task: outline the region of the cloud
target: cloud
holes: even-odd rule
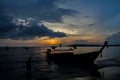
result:
[[[88,26],[94,26],[96,24],[94,23],[90,23],[92,24],[88,24]]]
[[[45,26],[42,24],[41,25],[33,24],[26,26],[27,25],[22,25],[22,23],[19,25],[17,25],[13,23],[12,24],[11,17],[6,16],[2,15],[2,17],[0,14],[1,19],[0,20],[1,21],[0,24],[1,25],[0,28],[0,38],[3,39],[9,39],[7,38],[13,39],[17,39],[15,40],[19,39],[24,40],[34,39],[36,37],[42,37],[47,36],[51,38],[58,37],[62,37],[66,36],[66,34],[62,32],[54,32],[53,30],[49,29]],[[5,24],[6,23],[8,24]]]
[[[34,39],[36,37],[40,37],[47,36],[51,38],[58,37],[62,37],[66,36],[66,34],[62,32],[54,32],[54,31],[49,29],[45,26],[42,24],[40,25],[32,25],[28,27],[24,26],[19,26],[19,28],[16,32],[16,33],[11,35],[11,38],[14,39],[31,39],[29,38]],[[21,28],[22,27],[24,28]]]
[[[13,31],[17,28],[16,27],[13,23],[9,22],[11,21],[11,18],[7,16],[1,15],[0,16],[0,38],[8,38],[10,36],[8,34],[12,33],[10,32],[15,32]]]
[[[42,24],[43,25],[39,25],[37,24],[43,21],[52,22],[58,23],[63,21],[63,16],[72,16],[79,12],[76,12],[78,11],[68,9],[60,8],[55,3],[60,1],[58,0],[26,0],[12,0],[11,2],[8,0],[1,0],[0,3],[0,38],[3,39],[9,39],[7,38],[14,39],[20,39],[24,40],[29,39],[34,39],[36,36],[39,37],[47,36],[51,38],[58,37],[62,37],[66,36],[66,34],[62,32],[58,32],[50,29],[46,26]],[[13,20],[16,20],[14,19],[21,19],[21,21],[19,20],[19,24],[14,23]],[[28,20],[29,18],[33,19],[35,20]]]
[[[73,44],[86,44],[89,43],[85,40],[74,40]]]
[[[68,9],[60,8],[56,5],[54,4],[58,1],[60,0],[34,0],[36,1],[30,0],[12,0],[11,2],[8,0],[4,0],[6,1],[1,1],[0,2],[2,2],[3,6],[1,7],[4,7],[5,10],[4,13],[10,16],[16,17],[19,18],[19,17],[22,18],[26,18],[31,17],[37,19],[38,21],[42,21],[55,22],[62,22],[62,16],[69,15],[75,15],[73,14],[78,13],[77,11]]]
[[[110,44],[120,44],[120,32],[118,32],[114,34],[106,38],[106,39],[109,43]]]

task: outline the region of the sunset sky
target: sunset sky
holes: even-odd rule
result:
[[[61,44],[59,43],[68,44],[80,44],[89,43],[89,44],[93,43],[98,44],[102,43],[106,40],[107,40],[112,44],[120,44],[120,0],[0,0],[0,46],[38,46],[56,44]]]

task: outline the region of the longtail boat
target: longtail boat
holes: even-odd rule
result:
[[[55,53],[51,51],[53,50],[49,49],[47,51],[47,58],[48,60],[53,62],[57,64],[74,64],[85,65],[89,65],[94,64],[94,62],[99,55],[100,54],[101,54],[105,47],[106,47],[108,43],[109,42],[105,41],[103,46],[102,46],[100,50],[95,51],[86,53],[79,54],[75,54],[73,53],[73,49],[72,48],[68,49],[56,50],[57,49],[53,49],[60,52],[61,53]]]

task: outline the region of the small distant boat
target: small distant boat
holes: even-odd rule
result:
[[[59,50],[55,49],[54,50],[53,52],[51,49],[49,49],[47,51],[47,56],[48,60],[49,60],[57,64],[74,64],[85,65],[89,65],[94,64],[94,62],[100,53],[102,53],[103,49],[107,46],[108,42],[106,40],[103,46],[102,46],[100,50],[86,53],[80,54],[74,54],[73,51],[75,49],[69,48],[71,49],[60,49],[62,50],[58,49]]]
[[[26,47],[21,47],[24,49],[28,50],[30,48]]]
[[[8,45],[6,48],[7,52],[9,49]]]

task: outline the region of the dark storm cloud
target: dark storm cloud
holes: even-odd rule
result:
[[[3,39],[9,39],[7,38],[12,39],[22,39],[20,40],[34,39],[36,37],[42,37],[47,36],[51,38],[58,37],[62,37],[66,36],[66,34],[62,32],[54,32],[54,31],[49,29],[45,26],[42,24],[38,26],[39,25],[33,24],[28,26],[20,25],[18,26],[13,23],[12,22],[12,17],[4,16],[6,15],[2,14],[0,16],[0,38]]]
[[[24,40],[29,39],[34,39],[36,37],[42,37],[47,36],[51,38],[58,37],[64,37],[67,35],[65,33],[61,32],[54,32],[54,31],[49,29],[45,26],[43,24],[39,26],[37,25],[33,25],[28,27],[24,26],[19,26],[18,30],[14,33],[12,35],[11,33],[11,38],[14,39],[20,39]],[[24,28],[21,28],[22,27]]]
[[[45,26],[43,24],[39,26],[35,24],[33,24],[29,26],[24,26],[22,25],[18,26],[12,23],[11,22],[11,18],[6,16],[1,16],[0,14],[1,18],[0,21],[3,21],[1,22],[0,23],[0,38],[3,39],[3,38],[6,39],[4,38],[19,39],[23,40],[30,39],[34,39],[36,37],[40,37],[47,36],[51,38],[56,37],[62,37],[66,36],[66,34],[62,32],[54,32],[54,31],[49,29]],[[6,21],[7,24],[5,24]]]
[[[78,13],[77,11],[61,8],[54,4],[59,0],[28,0],[11,0],[13,1],[5,0],[1,0],[0,3],[0,38],[3,39],[3,38],[6,39],[10,38],[13,39],[23,39],[21,40],[30,39],[34,39],[37,35],[38,37],[49,36],[50,38],[57,37],[62,37],[66,36],[66,34],[62,32],[54,32],[54,31],[47,28],[47,27],[43,25],[37,26],[38,22],[42,21],[55,22],[62,22],[62,16],[69,15],[75,15],[73,14]],[[22,25],[18,26],[11,22],[16,18],[20,18],[24,19],[29,18],[33,18],[36,20],[32,23],[36,23],[34,24],[29,25],[31,26],[26,26]]]
[[[58,1],[60,0],[34,0],[36,1],[30,0],[12,0],[11,2],[8,0],[4,0],[6,1],[0,1],[4,3],[2,4],[5,4],[5,13],[8,15],[15,17],[23,17],[21,18],[31,17],[37,19],[38,21],[42,21],[55,22],[62,22],[62,16],[68,15],[72,15],[79,12],[76,11],[62,8],[60,8],[56,5],[54,4]]]
[[[13,33],[16,28],[16,27],[13,23],[9,22],[11,21],[11,18],[7,16],[4,15],[0,15],[0,38],[9,38],[9,35],[12,31]]]
[[[66,36],[66,34],[62,32],[54,32],[54,31],[47,28],[46,26],[42,25],[41,26],[33,25],[28,27],[27,25],[27,27],[25,26],[20,25],[22,26],[15,26],[15,25],[11,23],[11,27],[10,25],[6,27],[8,28],[6,29],[4,25],[4,27],[0,27],[0,36],[1,40],[2,38],[6,39],[4,38],[17,39],[25,40],[30,39],[34,39],[36,37],[42,37],[47,36],[51,38],[58,37],[62,37]]]

